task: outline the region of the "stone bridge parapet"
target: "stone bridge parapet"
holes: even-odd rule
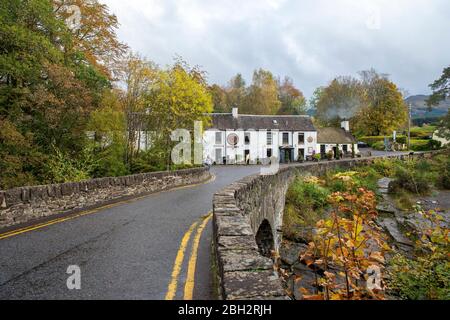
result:
[[[8,227],[27,222],[35,219],[87,209],[94,208],[106,204],[166,190],[177,187],[204,182],[211,177],[208,168],[202,167],[183,170],[145,173],[119,177],[111,177],[95,179],[80,182],[76,182],[38,186],[23,187],[2,191],[0,189],[0,228]]]
[[[282,238],[282,224],[286,192],[291,182],[300,174],[310,173],[316,175],[320,175],[331,169],[338,168],[349,168],[359,165],[368,165],[378,158],[431,157],[431,153],[416,153],[412,155],[397,155],[318,162],[304,163],[282,167],[275,175],[252,175],[226,187],[214,195],[213,204],[213,248],[218,272],[219,294],[222,299],[233,300],[289,299],[284,290],[280,279],[274,268],[273,262],[268,253],[270,249],[278,251]]]

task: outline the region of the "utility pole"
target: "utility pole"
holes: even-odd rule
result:
[[[411,145],[410,141],[411,135],[411,125],[412,111],[412,107],[411,103],[409,103],[408,108],[408,152],[410,149]]]

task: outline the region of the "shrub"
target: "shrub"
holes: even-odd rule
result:
[[[404,299],[423,300],[435,299],[444,300],[450,300],[450,267],[448,259],[449,237],[449,229],[442,226],[443,218],[433,211],[424,212],[418,211],[427,222],[426,226],[423,230],[419,230],[421,237],[417,241],[415,247],[418,256],[411,258],[398,254],[390,261],[388,271],[388,287],[390,292]]]
[[[385,150],[385,148],[384,141],[379,141],[372,144],[372,148],[376,150],[381,151]]]
[[[391,177],[395,172],[395,162],[394,160],[386,159],[375,159],[371,167],[372,168],[381,175],[385,177]]]
[[[370,146],[373,147],[373,143],[374,144],[377,142],[383,142],[384,140],[384,136],[362,136],[364,137],[360,137],[359,140],[366,143]]]
[[[394,175],[395,179],[390,186],[390,192],[397,193],[402,189],[418,194],[427,194],[430,190],[431,186],[430,183],[431,181],[429,172],[422,171],[420,165],[424,166],[424,164],[419,163],[414,160],[410,160],[400,163],[396,164],[395,173]]]
[[[429,143],[427,140],[423,140],[411,139],[410,144],[410,149],[414,151],[425,151],[429,150]]]
[[[434,170],[437,176],[436,181],[436,186],[439,188],[446,189],[450,189],[450,156],[448,150],[447,152],[441,155],[435,156],[432,161]]]
[[[303,178],[298,178],[292,183],[287,192],[285,210],[283,220],[283,233],[287,238],[295,240],[309,241],[309,239],[312,235],[312,230],[317,220],[321,219],[324,213],[324,209],[328,204],[327,200],[329,193],[327,189],[319,185],[321,181],[312,177],[307,179],[306,183]]]
[[[54,146],[53,145],[54,153],[45,165],[45,169],[48,181],[54,183],[77,182],[91,178],[92,174],[98,166],[98,161],[94,157],[94,153],[91,146],[87,145],[77,157],[69,153],[65,152]]]
[[[287,197],[291,202],[293,204],[300,207],[305,206],[309,206],[315,209],[319,209],[325,207],[327,204],[327,198],[329,194],[328,190],[314,183],[305,183],[302,179],[298,179],[292,184],[287,193]]]

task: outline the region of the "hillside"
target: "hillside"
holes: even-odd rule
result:
[[[412,112],[413,118],[425,118],[440,117],[446,114],[450,106],[450,98],[442,102],[437,106],[433,106],[432,111],[430,112],[426,103],[427,95],[416,95],[408,97],[406,100],[405,98],[406,103],[412,103]]]

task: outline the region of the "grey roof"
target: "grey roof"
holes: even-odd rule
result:
[[[350,133],[341,128],[329,127],[324,128],[318,128],[317,133],[318,131],[318,143],[321,144],[356,144],[357,142],[356,138]]]
[[[232,114],[211,114],[212,121],[210,129],[225,130],[251,130],[249,129],[258,130],[269,130],[292,131],[316,131],[311,119],[309,116],[285,116],[263,115],[244,115],[239,114],[237,118],[233,118]]]

